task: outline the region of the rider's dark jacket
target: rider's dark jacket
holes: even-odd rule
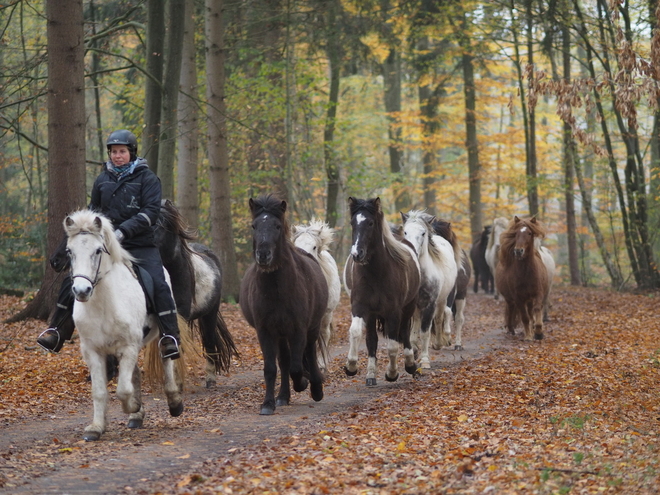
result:
[[[125,237],[122,241],[122,246],[130,251],[132,247],[154,247],[154,229],[160,211],[161,189],[159,178],[149,169],[146,160],[138,157],[133,172],[123,177],[111,170],[111,163],[97,178],[93,186],[89,207],[107,216],[112,222],[115,229],[120,229]]]

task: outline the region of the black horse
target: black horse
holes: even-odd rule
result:
[[[418,372],[410,340],[411,320],[415,311],[420,284],[420,272],[416,254],[411,244],[396,239],[384,217],[379,198],[365,200],[349,198],[352,232],[352,248],[344,270],[344,278],[351,301],[352,322],[349,331],[349,349],[345,370],[346,375],[352,376],[357,373],[358,347],[365,326],[368,357],[366,386],[376,386],[378,331],[388,338],[389,365],[385,375],[386,381],[398,380],[397,357],[400,342],[404,347],[405,370],[414,377]]]
[[[193,327],[198,328],[207,362],[206,371],[206,386],[211,388],[216,382],[216,372],[223,372],[229,369],[233,355],[238,355],[234,342],[220,311],[222,280],[222,269],[220,260],[211,249],[199,243],[192,242],[195,237],[176,207],[170,200],[162,200],[160,214],[155,231],[155,241],[159,249],[164,266],[170,275],[174,298],[179,314]]]
[[[320,266],[314,258],[303,250],[295,247],[289,237],[289,229],[285,215],[287,203],[271,195],[267,195],[248,201],[252,217],[254,263],[246,270],[241,284],[240,305],[247,322],[256,329],[264,361],[264,377],[267,391],[259,414],[269,415],[274,413],[276,406],[288,405],[290,398],[289,376],[296,392],[303,392],[310,383],[311,396],[316,402],[323,399],[323,376],[318,366],[317,352],[321,323],[327,307],[328,287]],[[276,400],[274,393],[278,361],[281,375],[281,386]]]
[[[478,292],[479,282],[483,291],[492,294],[494,291],[494,278],[488,265],[485,256],[486,249],[488,244],[488,240],[493,226],[487,225],[479,236],[472,245],[470,251],[470,257],[474,271],[474,293]]]

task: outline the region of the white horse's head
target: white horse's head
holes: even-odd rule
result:
[[[295,225],[292,234],[294,244],[298,247],[313,255],[317,260],[323,251],[328,250],[330,245],[333,241],[334,233],[333,229],[326,223],[316,219],[312,219],[308,225]]]
[[[401,213],[403,224],[403,234],[405,239],[413,245],[418,256],[429,251],[429,247],[432,242],[433,231],[431,225],[434,217],[422,211],[416,210],[411,210],[408,214]]]
[[[81,302],[85,302],[89,300],[96,286],[114,263],[123,263],[130,266],[132,259],[129,253],[122,248],[115,236],[111,222],[105,217],[90,210],[80,210],[68,216],[63,223],[65,231],[68,237],[67,244],[67,251],[71,260],[72,291],[76,299]]]

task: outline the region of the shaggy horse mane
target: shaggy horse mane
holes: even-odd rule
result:
[[[434,232],[448,241],[451,245],[454,252],[454,256],[457,266],[461,266],[462,253],[459,245],[458,238],[456,234],[451,227],[451,222],[436,218],[431,222]]]
[[[433,221],[434,217],[423,211],[419,210],[410,210],[406,216],[406,223],[411,222],[417,223],[425,227],[427,233],[428,243],[428,253],[435,262],[442,263],[443,259],[442,253],[433,239],[435,232],[430,222]]]
[[[502,231],[506,231],[509,225],[509,220],[504,217],[499,217],[494,220],[489,237],[488,242],[487,248],[489,249],[493,247],[497,241],[495,233],[498,229],[499,226]]]
[[[365,210],[376,218],[376,227],[383,239],[385,248],[389,255],[400,265],[405,265],[410,258],[411,254],[402,242],[398,241],[394,236],[380,206],[380,198],[361,199],[349,198],[349,203],[351,218],[356,215],[359,210]]]
[[[99,236],[103,242],[113,263],[122,263],[130,267],[135,260],[121,245],[114,234],[114,228],[111,222],[108,218],[101,214],[89,209],[83,209],[77,211],[66,217],[63,223],[68,239],[80,234],[91,234]]]
[[[535,240],[544,238],[546,234],[546,228],[534,217],[524,219],[514,216],[513,220],[511,220],[506,231],[503,232],[501,236],[500,259],[511,258],[513,255],[513,250],[515,243],[515,238],[518,231],[523,227],[529,228],[533,235]]]
[[[319,251],[329,250],[330,245],[334,239],[334,231],[327,223],[312,217],[308,225],[298,224],[293,227],[292,238],[294,240],[306,233],[320,240],[321,247]]]

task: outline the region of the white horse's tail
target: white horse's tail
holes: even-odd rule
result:
[[[180,377],[183,384],[185,385],[185,379],[189,365],[194,368],[203,367],[205,363],[202,355],[199,350],[199,346],[195,341],[192,329],[181,315],[177,315],[179,329],[180,333],[181,357],[174,361],[176,374]],[[162,380],[164,375],[160,350],[158,345],[159,339],[155,338],[146,346],[145,350],[143,363],[145,380],[152,390],[162,390],[163,385]]]

